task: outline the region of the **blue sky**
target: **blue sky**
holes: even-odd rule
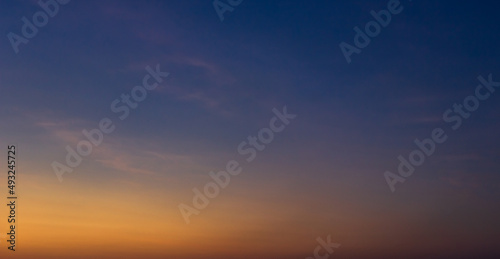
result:
[[[498,3],[494,1],[401,1],[403,12],[392,16],[390,23],[348,64],[339,47],[340,42],[353,43],[355,26],[363,27],[373,19],[369,12],[387,9],[387,1],[244,1],[220,21],[211,1],[74,1],[60,7],[59,12],[26,44],[21,44],[16,55],[6,35],[0,43],[0,94],[1,143],[18,143],[27,168],[28,182],[42,181],[50,186],[59,184],[50,166],[52,161],[65,159],[65,145],[74,145],[82,137],[81,130],[95,128],[101,118],[110,117],[117,127],[82,165],[62,183],[84,188],[119,188],[133,184],[149,190],[160,207],[162,197],[170,197],[162,205],[176,212],[176,204],[191,199],[191,188],[204,184],[209,170],[220,170],[229,159],[238,158],[237,144],[267,125],[273,109],[285,106],[298,117],[255,161],[223,197],[246,197],[240,203],[255,207],[260,195],[274,201],[284,201],[285,208],[316,212],[291,218],[283,228],[298,224],[303,230],[311,219],[317,221],[317,234],[300,236],[313,242],[317,235],[340,233],[334,237],[347,248],[346,257],[372,249],[364,240],[376,238],[381,229],[397,218],[398,206],[406,220],[398,227],[424,220],[420,229],[409,229],[408,240],[427,235],[443,238],[454,231],[462,238],[483,234],[482,238],[499,237],[498,209],[491,207],[499,197],[498,153],[499,107],[497,93],[481,103],[479,109],[455,132],[441,119],[445,111],[474,92],[478,77],[492,74],[493,80],[500,81]],[[396,194],[391,193],[383,176],[386,170],[395,172],[400,154],[406,155],[416,148],[412,140],[426,138],[435,127],[444,127],[449,137],[404,184],[398,185]],[[110,109],[111,102],[141,83],[147,66],[157,66],[171,74],[124,120],[120,122]],[[40,9],[36,1],[0,2],[0,19],[4,33],[21,34],[22,16],[30,18]],[[394,227],[381,237],[376,249],[387,251],[403,230]],[[449,244],[426,246],[427,251],[445,251]],[[492,244],[479,239],[472,247],[493,248]],[[323,214],[318,211],[331,201],[343,211],[328,208]],[[490,232],[483,232],[480,222],[492,223]],[[203,224],[209,224],[212,218],[227,211],[222,210],[207,217]],[[378,210],[373,223],[367,215]],[[282,229],[269,227],[270,233],[277,234]],[[419,248],[409,246],[408,250],[418,254]],[[443,224],[443,229],[436,234],[433,229]],[[449,221],[450,215],[459,215],[456,221]],[[221,207],[234,201],[220,201]],[[472,225],[461,232],[459,226]],[[479,214],[463,213],[473,209]]]

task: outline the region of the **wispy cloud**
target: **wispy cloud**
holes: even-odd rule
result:
[[[97,162],[104,167],[110,169],[131,174],[160,175],[170,170],[176,171],[183,167],[191,165],[194,163],[191,157],[179,154],[156,151],[150,142],[145,139],[133,141],[112,134],[110,135],[105,135],[102,143],[98,146],[93,146],[93,150],[92,157],[99,158],[92,161]],[[85,128],[89,129],[92,123],[87,121],[75,119],[59,120],[46,120],[34,123],[35,125],[46,130],[48,135],[56,141],[62,143],[61,148],[67,145],[75,147],[79,141],[86,140],[81,130]],[[144,147],[151,147],[151,149],[143,148],[139,148],[133,142],[142,142]]]

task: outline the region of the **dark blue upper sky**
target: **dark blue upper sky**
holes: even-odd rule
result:
[[[145,130],[153,137],[161,138],[164,131],[185,139],[197,139],[231,147],[241,136],[243,130],[266,118],[273,107],[287,105],[302,115],[305,133],[323,127],[337,133],[324,135],[333,142],[348,139],[362,145],[378,147],[399,141],[404,145],[436,126],[445,110],[472,92],[479,76],[499,71],[499,27],[496,2],[446,1],[402,1],[403,11],[393,16],[390,24],[360,53],[352,56],[352,63],[347,63],[339,47],[342,41],[353,44],[354,26],[362,27],[372,19],[370,12],[388,8],[386,1],[245,1],[232,12],[225,13],[225,20],[221,23],[210,1],[107,1],[103,2],[73,1],[66,5],[26,44],[21,44],[19,53],[15,54],[6,36],[1,43],[1,87],[5,89],[1,97],[3,118],[17,112],[38,112],[59,118],[76,118],[93,122],[108,115],[110,102],[140,82],[146,65],[161,64],[162,69],[171,72],[169,82],[149,97],[133,115],[136,119],[125,121],[120,134],[132,134]],[[30,17],[41,8],[34,1],[3,2],[0,9],[4,34],[12,32],[20,34],[22,16]],[[473,118],[475,125],[496,125],[492,120],[497,116],[495,101],[489,100]]]

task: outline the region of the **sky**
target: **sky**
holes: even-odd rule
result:
[[[331,254],[324,246],[318,254],[334,258],[499,258],[499,249],[500,149],[500,91],[495,91],[500,81],[500,21],[497,1],[367,1],[261,1],[178,1],[81,1],[0,1],[0,22],[4,36],[0,43],[0,107],[1,197],[7,205],[7,145],[16,146],[16,251],[9,250],[9,206],[0,208],[0,258],[77,258],[278,259],[313,258],[320,239],[340,244]],[[74,167],[67,164],[68,148],[80,152],[89,141],[83,132],[99,129],[103,137]],[[197,206],[195,188],[205,193],[207,184],[219,190],[206,206]],[[210,175],[222,171],[228,176],[226,186],[218,185]],[[132,105],[124,103],[123,95],[147,93]],[[377,22],[372,13],[391,15],[385,27]],[[409,173],[408,166],[400,170],[400,156],[409,163],[422,162]],[[36,33],[26,28],[24,17],[30,22],[39,17]],[[264,148],[250,147],[254,135]],[[379,30],[366,33],[366,25],[371,23]],[[242,169],[237,175],[228,174],[229,167]],[[431,142],[421,149],[414,140]],[[63,167],[64,174],[53,168],[56,162]],[[48,16],[42,6],[50,3]],[[149,90],[144,83],[157,85]],[[106,134],[102,128],[114,129]],[[112,123],[103,127],[102,120]]]

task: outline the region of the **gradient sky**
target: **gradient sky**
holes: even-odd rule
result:
[[[348,64],[339,47],[340,42],[353,43],[355,25],[362,27],[373,19],[369,11],[385,9],[388,1],[244,1],[221,22],[210,0],[132,1],[70,1],[26,44],[21,44],[16,55],[7,37],[8,32],[20,34],[23,16],[30,18],[40,9],[36,1],[0,1],[0,22],[5,39],[0,42],[0,141],[5,158],[7,145],[17,144],[18,186],[19,191],[17,252],[7,251],[6,236],[0,234],[0,258],[173,258],[177,259],[222,258],[296,259],[311,256],[319,238],[329,236],[341,245],[330,258],[498,258],[500,254],[499,192],[500,91],[481,103],[479,109],[455,132],[441,119],[444,112],[474,92],[479,75],[500,81],[500,22],[498,1],[400,1],[404,9]],[[298,116],[250,163],[244,164],[242,174],[232,177],[229,186],[186,225],[177,204],[191,202],[194,187],[201,188],[210,180],[208,172],[223,170],[228,160],[244,161],[237,151],[237,145],[269,124],[273,108],[285,107]],[[84,139],[81,130],[95,128],[103,117],[112,118],[117,128],[70,174],[60,183],[50,165],[54,160],[64,162],[65,147]],[[428,138],[435,127],[445,128],[449,138],[392,194],[382,174],[386,171],[396,172],[399,154],[406,156],[415,148],[414,139]],[[142,82],[146,66],[157,66],[171,74],[122,122],[110,111],[110,103]],[[7,233],[7,208],[2,205],[0,221],[1,234]],[[1,173],[0,190],[6,190],[6,173]]]

